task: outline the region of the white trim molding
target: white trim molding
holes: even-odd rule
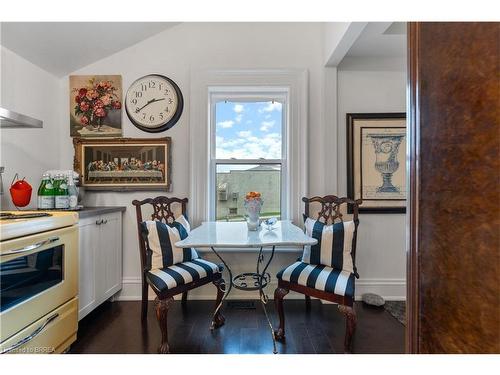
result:
[[[387,301],[401,301],[406,300],[406,279],[360,279],[356,281],[356,294],[355,299],[360,302],[362,294],[367,293],[375,293],[382,296]],[[124,301],[141,300],[141,281],[140,277],[127,277],[123,279],[123,288],[114,298],[114,300]],[[216,293],[212,284],[195,289],[189,292],[189,298],[195,300],[215,300]],[[233,288],[228,299],[259,299],[258,293],[242,291]],[[277,285],[277,280],[274,278],[265,290],[271,299]],[[290,292],[286,299],[304,299],[303,295]],[[149,300],[156,298],[150,287]],[[326,301],[321,301],[324,303],[331,303]],[[180,298],[180,295],[175,297]]]
[[[190,220],[194,226],[209,219],[210,148],[210,100],[209,96],[211,88],[222,87],[226,89],[232,87],[264,87],[268,89],[274,87],[281,88],[286,87],[289,91],[289,131],[288,135],[289,155],[288,178],[290,182],[289,191],[289,218],[296,223],[301,223],[301,209],[300,198],[307,195],[308,183],[307,167],[308,143],[308,70],[294,69],[277,69],[275,70],[196,70],[191,73],[190,140]]]

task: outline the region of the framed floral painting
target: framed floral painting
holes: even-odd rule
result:
[[[122,135],[122,77],[119,75],[75,75],[69,77],[70,95],[70,133],[71,137],[118,137]]]
[[[347,192],[349,197],[353,199],[362,199],[364,203],[359,207],[360,212],[373,213],[405,213],[406,207],[406,113],[348,113],[346,117],[347,127]]]
[[[80,184],[87,190],[111,190],[115,191],[130,190],[155,190],[170,191],[171,183],[171,137],[155,138],[82,138],[74,137],[73,142],[75,150],[74,169],[80,176]]]

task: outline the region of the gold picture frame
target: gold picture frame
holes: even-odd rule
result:
[[[114,191],[147,190],[171,191],[171,137],[161,138],[73,138],[75,154],[74,159],[74,169],[80,176],[80,185],[88,190],[110,190]]]

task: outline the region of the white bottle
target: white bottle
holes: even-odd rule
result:
[[[69,203],[69,207],[70,209],[74,209],[77,207],[78,203],[78,192],[75,183],[74,184],[73,173],[69,171],[68,176],[68,187]]]

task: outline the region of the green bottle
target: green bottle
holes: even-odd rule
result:
[[[55,209],[55,198],[53,184],[48,174],[43,174],[42,179],[40,186],[38,190],[38,208],[43,210],[48,209]]]
[[[66,179],[63,175],[59,175],[56,177],[55,190],[55,209],[69,209],[69,196],[67,183]]]

